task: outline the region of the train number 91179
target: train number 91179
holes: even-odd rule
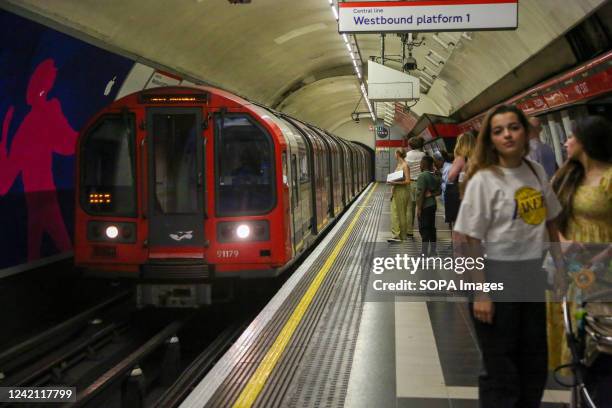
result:
[[[231,250],[217,250],[216,253],[217,257],[220,258],[228,259],[233,258],[238,258],[240,253],[239,250],[233,249],[229,249]]]

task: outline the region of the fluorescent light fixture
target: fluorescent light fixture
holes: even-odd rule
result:
[[[425,71],[426,70],[430,72],[431,74],[429,75],[436,75],[436,72],[428,66],[427,65],[423,65],[423,70],[421,71]]]
[[[430,81],[426,79],[428,78],[421,77],[420,80],[420,81],[425,83],[426,84],[430,87],[433,85],[433,79],[430,83]]]
[[[432,37],[435,41],[443,47],[443,48],[448,49],[449,47],[448,43],[444,42],[437,34],[434,34]]]
[[[428,79],[433,82],[434,78],[428,74],[424,71],[420,71],[420,74],[423,78],[423,76],[427,78]]]
[[[434,56],[440,61],[445,61],[445,58],[441,56],[441,55],[430,49],[429,50],[429,56],[433,55]]]
[[[428,55],[424,58],[435,66],[442,65],[444,62],[442,60],[438,61],[435,60]]]
[[[449,32],[442,32],[440,33],[435,33],[443,40],[447,39],[446,40],[447,44],[450,46],[452,46],[458,42],[461,35],[460,33],[454,32],[453,33]]]
[[[342,38],[349,53],[349,56],[354,67],[355,72],[360,83],[360,88],[369,110],[371,116],[373,121],[377,120],[376,119],[372,106],[368,97],[366,89],[360,68],[362,64],[360,57],[353,52],[352,45],[349,38],[347,34],[342,34]],[[338,12],[333,0],[329,0],[329,5],[331,6],[334,17],[337,22],[339,18]]]

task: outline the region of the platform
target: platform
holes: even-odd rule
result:
[[[426,296],[415,299],[396,297],[394,301],[364,301],[370,263],[375,249],[388,248],[389,253],[405,252],[413,256],[420,255],[420,244],[417,230],[414,241],[398,244],[388,244],[390,219],[389,208],[390,187],[373,183],[353,204],[349,210],[252,323],[240,338],[193,391],[180,407],[340,407],[477,407],[477,378],[480,368],[478,349],[464,299],[440,302]],[[559,407],[569,399],[569,392],[556,387],[549,381],[551,388],[546,390],[543,407]],[[443,222],[442,212],[438,210],[438,255],[450,254],[450,232]]]

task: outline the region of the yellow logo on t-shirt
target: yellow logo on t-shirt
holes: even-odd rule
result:
[[[540,225],[546,218],[547,214],[547,210],[545,205],[543,196],[541,192],[530,187],[522,187],[515,192],[515,203],[516,207],[515,216],[519,217],[526,223],[532,225]]]

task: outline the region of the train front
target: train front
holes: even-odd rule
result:
[[[284,207],[282,175],[279,152],[283,146],[280,131],[258,115],[245,103],[227,94],[186,88],[165,88],[130,95],[117,101],[94,118],[80,136],[77,164],[77,196],[75,234],[75,263],[89,275],[136,280],[138,306],[153,305],[163,307],[194,307],[230,297],[237,281],[242,278],[263,278],[277,275],[291,258],[290,246],[286,245],[290,230]]]

